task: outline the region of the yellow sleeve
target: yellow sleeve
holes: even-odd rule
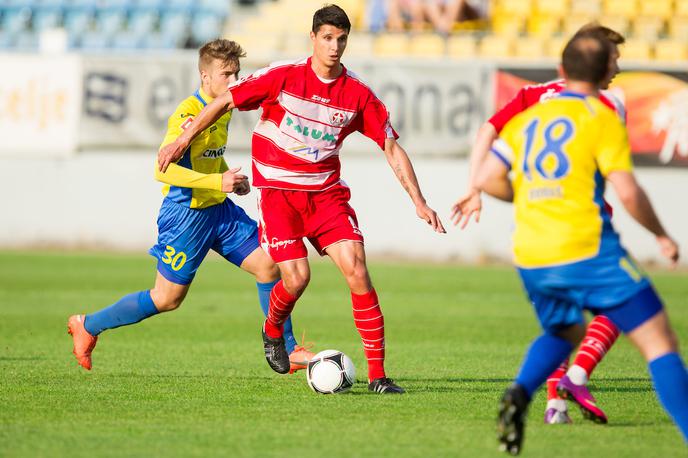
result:
[[[599,130],[599,135],[596,144],[596,161],[601,174],[606,177],[611,171],[632,171],[632,167],[631,151],[626,128],[622,123],[617,115],[610,111],[606,116],[600,117],[592,122],[598,122]]]
[[[194,105],[194,101],[189,98],[180,103],[173,114],[168,119],[168,127],[164,138],[160,147],[161,148],[173,142],[184,130],[188,124],[193,121],[194,117],[199,113],[198,107]]]
[[[160,171],[156,161],[155,168],[155,178],[159,181],[171,185],[179,187],[190,188],[210,189],[222,192],[222,173],[216,173],[208,174],[200,173],[173,163],[169,165],[167,171],[164,173]]]

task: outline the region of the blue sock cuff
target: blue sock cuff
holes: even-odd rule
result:
[[[138,305],[139,309],[144,316],[146,318],[159,313],[159,312],[154,303],[150,294],[150,290],[146,290],[140,292],[138,296]]]
[[[668,368],[672,367],[676,364],[683,366],[683,363],[680,356],[677,352],[671,352],[658,357],[648,363],[649,368],[653,373],[662,372]]]
[[[275,281],[266,283],[256,282],[257,287],[259,291],[267,292],[271,292],[274,287],[280,280],[280,279],[275,280]]]

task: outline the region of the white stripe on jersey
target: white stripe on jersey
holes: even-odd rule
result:
[[[275,180],[292,184],[311,186],[324,184],[334,172],[334,171],[315,173],[290,171],[285,169],[269,166],[261,163],[254,159],[253,161],[254,165],[260,174],[267,180]]]

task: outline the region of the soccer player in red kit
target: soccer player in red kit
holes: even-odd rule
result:
[[[568,359],[547,379],[548,400],[544,421],[549,424],[560,423],[571,423],[565,400],[560,397],[559,393],[578,404],[584,417],[599,423],[607,423],[607,416],[596,404],[586,385],[593,371],[619,336],[619,329],[605,316],[597,315],[591,321],[581,345],[571,366]],[[549,99],[565,89],[565,81],[561,79],[542,84],[526,86],[520,90],[514,98],[488,120],[479,130],[471,155],[469,191],[454,204],[451,217],[455,225],[460,224],[463,229],[472,216],[478,223],[482,204],[480,193],[474,184],[477,172],[487,155],[493,142],[498,136],[503,127],[514,117],[536,103]],[[619,45],[625,41],[622,35],[606,27],[594,23],[583,26],[576,35],[592,35],[608,40],[612,46],[612,62],[613,68],[607,81],[603,82],[599,100],[618,114],[624,122],[626,118],[625,107],[607,89],[611,80],[618,72]],[[605,202],[606,211],[611,214],[612,208]]]
[[[350,190],[340,178],[339,152],[344,138],[357,130],[372,139],[383,151],[398,179],[413,201],[418,216],[440,233],[445,232],[437,213],[428,206],[422,194],[412,165],[405,151],[396,141],[398,137],[391,125],[386,107],[357,76],[340,63],[346,45],[351,25],[346,13],[337,5],[326,5],[314,13],[311,35],[313,55],[309,58],[293,62],[278,62],[238,81],[206,107],[191,126],[171,144],[160,150],[158,159],[161,170],[180,158],[193,137],[221,116],[235,107],[241,110],[263,109],[254,131],[252,142],[253,186],[259,189],[260,233],[262,245],[279,266],[282,280],[273,288],[268,315],[262,330],[266,358],[272,369],[279,373],[289,372],[289,361],[282,336],[283,324],[309,282],[310,271],[304,237],[323,255],[327,254],[340,269],[350,288],[355,324],[362,338],[368,365],[368,389],[377,393],[404,393],[403,389],[386,376],[384,365],[385,351],[384,322],[377,295],[368,272],[362,234],[358,226],[356,215],[349,203]]]

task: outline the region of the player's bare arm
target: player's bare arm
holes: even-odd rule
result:
[[[452,207],[450,217],[455,226],[460,224],[460,228],[464,229],[470,221],[472,215],[476,223],[479,222],[482,206],[482,202],[479,189],[476,185],[476,180],[480,167],[488,154],[491,146],[493,142],[498,136],[496,129],[490,122],[486,122],[480,128],[477,135],[470,154],[469,184],[466,193],[460,198],[455,203]]]
[[[669,236],[660,221],[647,195],[644,190],[638,183],[635,177],[632,173],[625,171],[613,171],[608,174],[607,179],[613,186],[621,202],[632,217],[640,224],[654,234],[659,245],[662,255],[669,259],[674,266],[677,263],[679,256],[678,244]]]
[[[505,164],[499,159],[493,155],[489,155],[481,166],[476,178],[476,185],[478,189],[498,199],[509,202],[513,202],[514,192],[508,176],[509,171]]]
[[[402,186],[410,196],[416,208],[416,212],[419,217],[427,222],[437,233],[446,233],[441,221],[434,210],[428,206],[421,192],[415,172],[406,152],[396,140],[390,138],[385,141],[385,154],[388,162]]]
[[[178,161],[183,156],[184,152],[194,138],[218,120],[222,116],[234,108],[234,102],[230,91],[226,91],[216,98],[210,103],[206,105],[194,120],[175,141],[161,148],[158,154],[158,164],[160,171],[165,172],[170,163]]]

